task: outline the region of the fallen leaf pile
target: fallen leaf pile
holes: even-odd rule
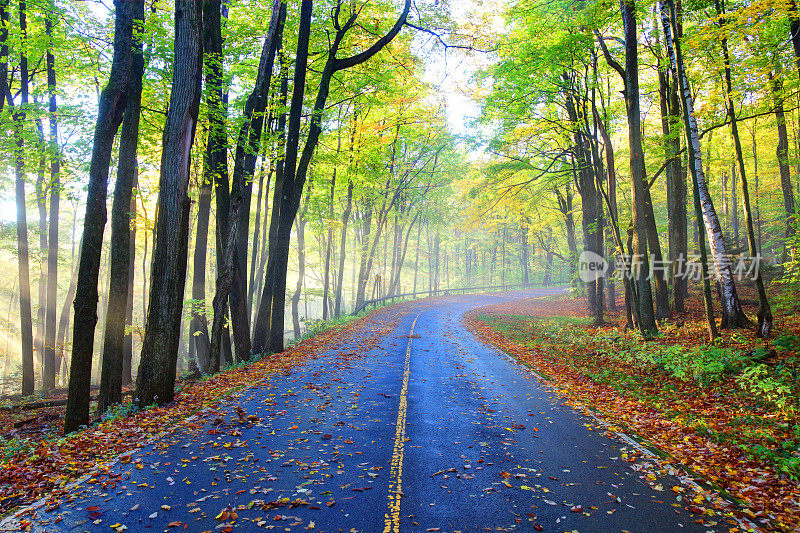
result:
[[[769,447],[780,441],[795,442],[791,427],[798,427],[797,412],[790,414],[772,411],[741,392],[731,378],[709,387],[701,387],[693,382],[676,379],[666,372],[635,365],[586,341],[587,335],[580,336],[580,341],[570,341],[570,335],[559,335],[557,339],[539,336],[536,323],[551,315],[585,317],[586,312],[580,301],[565,296],[558,301],[536,299],[507,303],[475,310],[464,319],[468,328],[482,339],[529,365],[546,378],[568,405],[597,413],[614,428],[639,435],[667,454],[666,462],[685,469],[739,501],[743,515],[768,530],[795,530],[800,529],[800,483],[780,473],[769,463],[744,452],[741,447],[725,441],[724,436],[734,432],[738,442]],[[699,303],[693,300],[691,311],[682,317],[678,328],[663,327],[664,335],[655,341],[666,346],[677,344],[688,345],[705,343],[704,326]],[[723,342],[734,342],[731,338],[736,334],[740,344],[754,346],[759,343],[749,331],[723,332]],[[596,378],[610,373],[636,383],[628,391]],[[750,428],[741,421],[754,416],[768,423]],[[590,326],[565,324],[563,328],[590,331]],[[783,328],[796,328],[798,324],[789,318],[790,325],[782,324]]]

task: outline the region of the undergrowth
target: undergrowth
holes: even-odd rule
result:
[[[781,335],[771,341],[756,343],[738,332],[710,344],[697,341],[697,336],[688,334],[675,324],[662,324],[660,337],[646,342],[638,333],[617,328],[590,328],[588,319],[574,316],[538,317],[507,315],[480,315],[476,318],[513,342],[527,348],[540,357],[566,364],[593,381],[612,387],[622,394],[646,402],[667,416],[718,442],[737,446],[752,458],[772,464],[777,471],[795,480],[800,479],[800,381],[798,377],[798,353],[800,337],[791,333]],[[729,400],[738,412],[725,416],[698,411],[690,401],[696,397]]]

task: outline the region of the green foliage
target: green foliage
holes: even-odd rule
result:
[[[739,386],[745,391],[775,406],[784,412],[797,409],[796,397],[792,396],[792,389],[787,378],[786,372],[778,369],[772,369],[765,364],[758,364],[745,369],[736,379]]]
[[[780,350],[789,351],[793,351],[795,352],[800,351],[800,336],[796,335],[788,334],[784,334],[777,337],[772,343],[774,347]]]
[[[15,436],[10,438],[0,435],[0,462],[3,463],[12,458],[19,455],[29,456],[32,460],[36,458],[34,452],[38,445],[36,442],[32,442],[30,439],[17,437]]]
[[[662,349],[658,348],[653,350],[644,349],[638,352],[636,356],[662,367],[681,380],[692,380],[704,387],[717,382],[726,376],[742,368],[748,360],[740,351],[712,346],[703,346],[688,348],[678,345]]]
[[[138,410],[137,406],[133,400],[125,403],[117,404],[110,406],[103,414],[101,418],[102,422],[111,422],[119,419],[124,418]]]

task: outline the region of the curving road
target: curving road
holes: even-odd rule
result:
[[[680,483],[667,477],[648,482],[642,462],[625,462],[632,445],[597,428],[595,421],[567,407],[534,374],[471,336],[460,320],[467,310],[504,300],[553,294],[560,289],[540,289],[502,295],[445,297],[384,311],[397,325],[369,349],[356,354],[357,336],[287,376],[275,376],[270,386],[249,390],[218,408],[227,415],[215,425],[210,415],[202,430],[182,433],[137,452],[130,463],[118,463],[105,475],[73,488],[73,499],[52,510],[37,509],[33,531],[261,531],[361,531],[365,532],[458,531],[710,531],[685,510],[670,488]],[[258,423],[239,424],[235,407],[260,418]]]

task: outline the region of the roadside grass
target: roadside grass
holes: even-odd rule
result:
[[[760,508],[778,519],[779,527],[793,529],[800,525],[800,490],[800,380],[798,376],[798,351],[800,347],[800,322],[795,316],[781,316],[778,336],[764,341],[743,330],[725,331],[720,339],[709,345],[701,318],[691,313],[660,324],[659,337],[646,342],[638,333],[617,326],[591,327],[583,309],[573,300],[573,313],[562,316],[537,316],[536,306],[517,311],[512,307],[486,308],[469,320],[484,338],[534,368],[573,402],[593,409],[627,431],[638,433],[683,465],[743,501],[751,502],[756,517]],[[547,304],[541,303],[542,314],[547,315]]]

